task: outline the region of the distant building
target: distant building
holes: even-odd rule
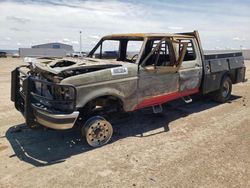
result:
[[[73,46],[71,45],[66,44],[62,43],[54,42],[56,43],[48,43],[36,45],[32,46],[32,48],[46,48],[59,49],[63,49],[67,52],[69,53],[73,52]]]
[[[7,57],[7,53],[6,52],[0,51],[0,58],[5,57],[3,58]]]
[[[73,46],[71,45],[56,42],[54,43],[47,43],[43,44],[35,45],[30,48],[19,48],[19,53],[21,57],[64,57],[67,55],[72,53],[73,51]]]

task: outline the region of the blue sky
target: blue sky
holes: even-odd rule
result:
[[[35,44],[57,41],[72,44],[75,50],[79,50],[79,31],[82,30],[83,36],[83,49],[87,50],[91,49],[101,36],[114,33],[143,32],[167,32],[169,33],[199,30],[202,40],[205,49],[229,49],[250,48],[250,1],[243,0],[201,1],[195,0],[183,1],[179,0],[173,1],[168,0],[164,1],[146,1],[140,0],[134,1],[130,0],[124,1],[73,1],[55,0],[37,1],[33,0],[27,1],[0,1],[0,49],[16,49],[20,47],[29,47]]]

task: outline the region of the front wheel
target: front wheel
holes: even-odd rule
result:
[[[93,147],[99,147],[104,145],[109,142],[111,138],[113,133],[113,129],[111,124],[101,116],[94,116],[86,121],[85,125],[83,126],[81,130],[82,136],[84,136],[85,137],[88,144]]]
[[[215,91],[212,95],[213,100],[217,101],[218,102],[224,103],[224,102],[228,101],[231,96],[232,86],[232,82],[229,76],[224,76],[221,82],[221,84],[219,90]]]

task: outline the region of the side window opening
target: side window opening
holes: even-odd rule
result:
[[[137,41],[129,40],[127,44],[127,50],[126,57],[130,58],[135,55],[139,53],[142,45],[143,43],[143,41]]]
[[[89,54],[88,57],[99,59],[107,59],[127,62],[134,63],[136,62],[142,47],[144,40],[142,39],[131,39],[133,40],[127,39],[107,39],[105,40],[101,40]]]
[[[137,59],[141,49],[141,47],[143,43],[143,41],[141,40],[128,40],[127,45],[125,59],[126,57],[126,61],[131,62],[136,62]]]
[[[193,40],[185,39],[180,39],[176,41],[180,42],[176,45],[178,54],[177,55],[179,54],[182,49],[183,45],[183,43],[188,43],[187,49],[184,57],[183,61],[192,61],[196,59],[196,55],[193,42],[191,41]]]
[[[120,41],[116,40],[104,40],[96,50],[92,57],[92,58],[109,59],[118,59],[119,57],[119,51]]]

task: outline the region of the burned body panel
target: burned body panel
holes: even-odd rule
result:
[[[182,91],[195,89],[200,87],[202,74],[201,73],[202,70],[199,68],[194,68],[191,70],[181,70],[179,71],[180,77],[180,86],[179,90]]]
[[[137,103],[137,97],[136,93],[137,89],[137,84],[138,78],[136,77],[132,77],[126,79],[103,82],[99,84],[92,84],[85,87],[85,86],[80,87],[82,86],[76,88],[79,97],[77,97],[77,108],[80,108],[84,106],[90,101],[95,99],[99,97],[108,96],[112,96],[117,98],[121,100],[123,104],[123,110],[126,111],[131,111]]]
[[[179,75],[178,73],[174,73],[168,74],[153,72],[155,73],[149,73],[143,70],[141,70],[140,73],[140,77],[138,85],[138,103],[139,103],[144,100],[149,98],[152,97],[163,94],[170,93],[178,91],[179,83]]]
[[[198,54],[199,48],[197,43],[198,42],[193,39],[182,37],[175,37],[176,40],[189,42],[188,43],[188,48],[183,60],[182,65],[179,71],[180,76],[180,80],[179,87],[180,92],[187,91],[191,91],[197,89],[199,89],[201,84],[203,67],[202,64],[202,58],[199,52]],[[178,47],[176,50],[178,51]]]
[[[119,79],[123,79],[135,76],[137,76],[137,65],[132,64],[128,64],[124,63],[123,65],[113,68],[114,67],[107,67],[104,69],[99,70],[97,71],[93,74],[92,72],[83,74],[74,75],[66,78],[62,80],[62,83],[70,83],[75,85],[76,86],[82,86],[94,83],[98,83],[108,81]]]
[[[106,69],[95,72],[95,74],[89,73],[69,77],[61,81],[61,83],[75,85],[78,93],[77,98],[77,108],[80,108],[90,101],[96,98],[104,96],[113,96],[118,98],[124,103],[123,107],[125,111],[130,111],[134,106],[137,102],[137,98],[136,94],[138,75],[137,77],[138,66],[134,64],[126,64],[121,67]]]

